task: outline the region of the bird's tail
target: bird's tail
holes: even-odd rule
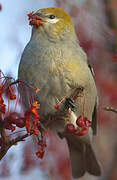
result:
[[[67,141],[69,147],[71,162],[72,174],[74,178],[77,178],[83,176],[85,172],[87,172],[91,174],[96,176],[100,176],[101,175],[101,171],[100,166],[97,160],[92,148],[90,144],[88,144],[82,143],[78,141],[77,144],[72,141],[71,142],[68,138]]]

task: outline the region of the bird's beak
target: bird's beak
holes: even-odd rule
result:
[[[32,26],[38,27],[39,26],[43,24],[42,21],[42,20],[39,15],[40,14],[37,14],[32,11],[31,13],[27,14],[27,15],[29,19],[29,25]]]

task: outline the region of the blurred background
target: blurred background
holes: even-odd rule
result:
[[[103,107],[111,106],[117,109],[117,0],[54,0],[11,0],[0,0],[0,69],[5,73],[17,79],[17,75],[18,65],[24,48],[30,39],[31,33],[31,28],[28,24],[27,14],[38,9],[53,6],[64,8],[71,16],[73,20],[78,38],[79,38],[81,45],[87,54],[91,64],[94,68],[95,76],[99,97],[99,106],[98,117],[99,123],[98,134],[95,138],[93,143],[94,149],[102,166],[103,173],[101,177],[96,177],[86,174],[81,180],[117,180],[117,114],[113,112],[104,111]],[[22,178],[24,180],[33,180],[34,178],[37,180],[72,180],[70,166],[69,156],[67,146],[65,140],[61,140],[54,134],[50,132],[47,138],[47,147],[45,155],[42,160],[36,158],[35,153],[35,144],[32,138],[27,138],[25,142],[21,142],[11,148],[5,157],[0,161],[0,180],[18,180]]]

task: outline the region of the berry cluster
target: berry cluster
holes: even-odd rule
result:
[[[73,93],[74,95],[72,98],[73,100],[77,100],[75,99],[80,98],[80,102],[81,114],[77,119],[76,121],[76,125],[79,127],[75,128],[75,127],[72,123],[68,123],[65,127],[65,131],[68,133],[70,133],[80,136],[86,135],[84,134],[88,131],[87,130],[91,125],[91,121],[87,119],[89,118],[85,117],[84,116],[85,100],[84,94],[83,93],[83,89],[79,88],[80,89],[75,88],[71,90],[70,90],[54,107],[57,111],[58,110],[60,105],[63,101],[65,101],[66,98]],[[83,103],[81,100],[83,97]],[[75,90],[76,92],[76,94],[74,94]]]
[[[30,21],[29,24],[31,26],[36,26],[36,27],[42,24],[41,18],[37,15],[34,15],[34,14],[33,10],[31,13],[27,14],[28,17]]]
[[[4,128],[12,131],[13,132],[16,128],[17,127],[21,128],[25,127],[25,118],[23,117],[21,117],[20,113],[14,112],[10,112],[12,113],[8,113],[10,114],[4,118],[3,121],[3,126]]]
[[[87,130],[91,125],[91,121],[89,120],[85,117],[81,115],[81,116],[78,117],[76,121],[76,126],[77,124],[78,128],[74,128],[76,127],[71,123],[67,124],[66,127],[66,131],[67,133],[71,133],[77,135],[77,136],[81,136],[85,135],[85,134]]]
[[[38,93],[39,92],[39,88],[35,88],[28,84],[24,83],[24,82],[19,80],[15,81],[11,78],[5,76],[1,70],[0,73],[0,120],[1,128],[2,129],[10,130],[12,132],[16,130],[16,127],[21,128],[26,128],[27,132],[28,135],[33,134],[36,136],[40,133],[42,137],[43,129],[40,124],[39,119],[40,117],[38,113],[38,109],[40,106],[37,101],[34,100],[34,95],[31,100],[31,98],[28,92],[27,94],[28,103],[29,107],[28,110],[24,111],[24,113],[21,113],[16,112],[17,108],[17,105],[20,104],[21,112],[22,112],[22,102],[20,98],[19,97],[17,86],[17,85],[25,87],[24,90],[28,88],[30,88],[34,90],[34,93]],[[40,150],[36,153],[37,157],[42,158],[44,154],[44,148],[46,147],[46,143],[45,143],[42,138],[41,140],[38,140],[39,149]],[[14,101],[15,107],[13,111],[11,111],[10,106],[10,101]],[[0,143],[1,149],[4,142],[4,136],[3,138],[1,134]],[[8,105],[5,104],[6,101],[8,101]],[[7,141],[7,142],[12,141],[12,139],[8,140]],[[38,130],[41,129],[41,132]],[[1,130],[0,134],[3,131]],[[7,135],[5,135],[6,137],[7,139]],[[5,130],[4,133],[6,134]],[[5,101],[4,99],[5,97]]]
[[[30,131],[32,131],[34,135],[38,135],[39,133],[39,124],[40,126],[39,121],[39,116],[38,111],[37,111],[40,106],[37,102],[38,101],[35,101],[29,110],[25,112],[24,117],[26,121],[26,128],[28,133],[30,134]],[[32,123],[32,129],[31,126],[31,121]]]

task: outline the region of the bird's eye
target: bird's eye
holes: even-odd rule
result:
[[[54,19],[55,17],[55,15],[50,15],[49,17],[50,19]]]

